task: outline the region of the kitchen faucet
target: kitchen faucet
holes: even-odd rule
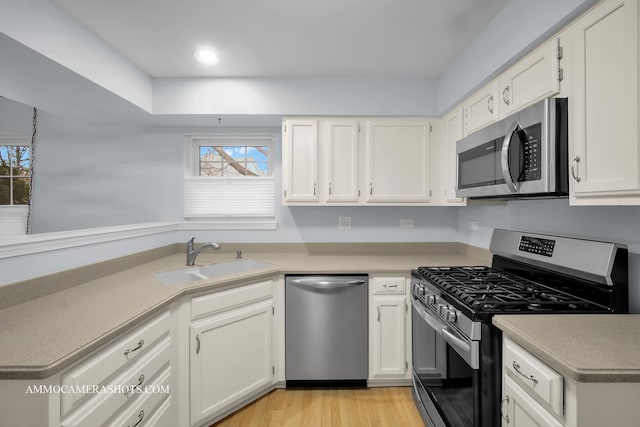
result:
[[[215,250],[220,250],[220,245],[216,243],[212,242],[206,243],[202,245],[197,249],[194,248],[195,237],[193,237],[187,242],[186,249],[186,255],[187,259],[186,264],[188,266],[193,266],[197,257],[200,253],[203,248],[209,247]]]

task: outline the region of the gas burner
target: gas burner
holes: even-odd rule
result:
[[[497,313],[547,311],[582,311],[601,310],[601,307],[588,301],[522,277],[488,267],[480,266],[466,266],[462,267],[418,267],[418,272],[422,278],[448,293],[457,300],[471,308],[474,312]]]

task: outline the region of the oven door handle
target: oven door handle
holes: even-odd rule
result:
[[[467,353],[471,351],[471,347],[469,343],[453,334],[446,327],[441,330],[441,333],[445,341],[451,345],[452,345]]]
[[[518,131],[522,130],[521,124],[517,121],[512,124],[509,132],[505,136],[503,142],[501,153],[501,168],[502,172],[505,182],[511,193],[518,193],[518,184],[513,180],[510,169],[509,164],[509,160],[510,148],[512,141],[513,137]]]
[[[422,319],[431,327],[438,333],[441,331],[444,326],[442,322],[438,319],[432,316],[427,312],[425,308],[421,307],[421,303],[412,297],[412,305]]]

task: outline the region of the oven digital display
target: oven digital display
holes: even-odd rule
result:
[[[522,236],[520,241],[519,248],[520,251],[527,252],[548,257],[552,257],[555,244],[555,240],[538,238],[527,236]]]

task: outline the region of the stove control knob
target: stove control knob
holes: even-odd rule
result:
[[[418,293],[420,296],[424,296],[425,294],[425,288],[422,284],[421,286],[420,284]]]
[[[446,320],[450,322],[456,322],[457,320],[457,314],[454,308],[446,311]]]
[[[426,298],[426,303],[431,305],[435,305],[436,301],[436,299],[435,295],[427,295]]]
[[[438,304],[437,308],[438,314],[444,318],[449,307],[447,305],[443,304]]]

